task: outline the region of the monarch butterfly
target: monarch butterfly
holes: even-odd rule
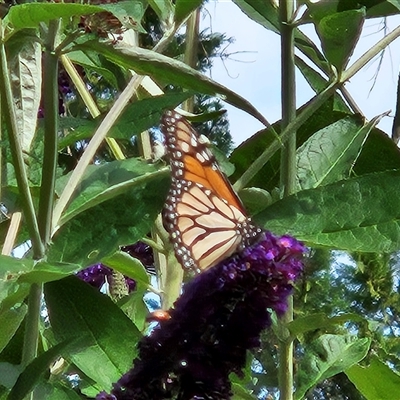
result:
[[[163,212],[163,218],[165,226],[170,235],[178,261],[186,268],[193,269],[199,272],[215,265],[220,261],[254,242],[262,230],[255,226],[247,215],[240,200],[225,176],[224,176],[208,146],[208,140],[198,134],[184,117],[175,112],[168,111],[162,116],[161,129],[165,137],[167,153],[170,159],[172,182]]]

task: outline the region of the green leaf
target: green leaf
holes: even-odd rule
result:
[[[392,252],[400,249],[400,218],[397,198],[400,198],[400,171],[385,171],[387,172],[366,175],[313,189],[305,190],[276,202],[265,210],[255,216],[254,220],[262,226],[277,233],[289,233],[313,246],[324,246],[351,251],[372,252]]]
[[[128,159],[109,162],[99,166],[91,166],[87,169],[83,179],[68,207],[61,218],[61,226],[82,212],[100,204],[113,198],[124,194],[130,189],[137,188],[150,183],[154,180],[161,178],[166,177],[167,171],[159,172],[155,166],[137,158],[130,158]],[[69,179],[67,175],[65,179]]]
[[[144,49],[137,47],[129,47],[120,45],[112,46],[96,41],[90,41],[77,46],[84,50],[89,50],[97,52],[118,65],[132,70],[141,75],[148,75],[155,79],[159,79],[164,82],[205,94],[214,95],[221,98],[225,101],[247,112],[259,120],[265,125],[269,125],[265,119],[252,104],[239,95],[214,81],[203,74],[182,62],[165,56],[153,51]]]
[[[79,192],[66,211],[62,220],[63,224],[53,239],[53,243],[49,250],[48,261],[75,263],[85,266],[94,264],[117,250],[119,246],[133,244],[150,231],[154,220],[164,204],[169,187],[168,171],[155,171],[155,166],[149,165],[145,168],[144,163],[136,169],[124,168],[128,165],[135,165],[135,159],[130,159],[123,162],[113,162],[90,170],[90,174],[83,180]]]
[[[356,115],[347,117],[332,124],[317,132],[306,141],[297,151],[297,184],[298,190],[311,188],[330,183],[343,179],[348,178],[351,170],[361,150],[362,146],[371,130],[379,121],[380,117],[374,119],[366,125],[362,117]]]
[[[110,130],[108,136],[123,139],[129,139],[134,135],[136,135],[154,126],[158,126],[162,115],[165,110],[169,110],[174,108],[190,97],[194,95],[194,91],[187,91],[179,93],[169,93],[140,100],[132,103],[124,110],[120,118],[114,126]]]
[[[22,273],[27,272],[32,270],[35,264],[35,261],[28,259],[19,259],[9,256],[4,255],[0,255],[0,278],[10,280],[13,276],[15,277]]]
[[[137,282],[142,284],[147,287],[150,283],[149,277],[142,263],[137,259],[124,252],[119,251],[109,256],[102,259],[102,263],[107,266],[118,271],[124,275],[128,276],[133,279]]]
[[[233,395],[232,400],[257,400],[257,397],[249,392],[249,390],[237,383],[233,382],[232,385],[232,389]]]
[[[121,23],[124,27],[134,29],[141,33],[146,33],[145,29],[141,26],[141,21],[143,17],[147,6],[147,2],[140,0],[129,0],[125,1],[120,1],[116,3],[111,3],[107,4],[103,3],[98,5],[105,10],[112,13]]]
[[[171,16],[172,16],[174,11],[174,7],[171,1],[172,0],[148,0],[149,4],[151,7],[155,12],[160,19],[162,23],[166,24],[168,26],[172,18]]]
[[[68,358],[87,376],[102,386],[103,390],[109,391],[114,383],[129,369],[136,354],[136,344],[141,336],[135,326],[117,305],[113,303],[111,299],[75,277],[69,277],[62,280],[47,283],[44,287],[45,300],[48,308],[51,325],[56,339],[60,342],[81,337],[89,338],[89,344],[78,352],[69,354]]]
[[[324,53],[329,62],[334,65],[339,73],[343,71],[347,64],[352,54],[360,36],[366,15],[365,8],[357,10],[350,10],[331,14],[324,17],[316,24],[317,31],[320,38]]]
[[[118,85],[117,80],[114,74],[107,68],[103,67],[99,57],[97,53],[91,52],[73,51],[68,53],[68,56],[73,63],[80,65],[85,68],[87,68],[98,73],[113,86],[117,87]]]
[[[41,380],[44,374],[48,372],[51,365],[61,353],[70,343],[71,339],[70,340],[58,344],[36,358],[25,368],[19,376],[7,399],[10,400],[23,400],[35,387]]]
[[[0,354],[6,346],[14,335],[23,320],[25,316],[27,311],[27,307],[25,304],[21,304],[21,305],[5,311],[0,314]]]
[[[9,25],[12,29],[16,30],[30,28],[37,28],[41,22],[48,22],[55,19],[62,18],[69,18],[75,16],[91,14],[104,11],[102,7],[69,3],[26,3],[24,4],[19,4],[9,8],[10,10],[3,21],[4,26]]]
[[[329,85],[329,81],[317,71],[311,67],[299,57],[295,55],[295,61],[297,66],[304,77],[316,94],[322,92]],[[350,110],[348,106],[341,97],[336,91],[333,96],[334,100],[333,106],[333,110],[336,111],[343,112],[347,114],[351,114]]]
[[[17,380],[20,373],[20,366],[14,365],[7,362],[0,362],[0,388],[3,387],[10,389],[12,388]]]
[[[279,11],[272,1],[256,0],[232,0],[248,17],[267,29],[276,33],[280,33],[280,24]],[[297,28],[294,28],[295,46],[301,51],[324,72],[329,72],[329,66],[323,55],[313,41],[309,39],[306,35]]]
[[[17,282],[18,276],[12,278],[4,280],[0,279],[0,313],[13,308],[16,304],[19,305],[25,299],[28,294],[30,289],[30,285],[26,283],[21,283]]]
[[[95,130],[98,124],[98,118],[92,120],[82,118],[68,117],[59,117],[59,128],[64,132],[68,131],[67,135],[59,139],[58,144],[58,149],[61,150],[69,146],[74,145],[77,141],[87,139],[92,137]],[[39,128],[44,129],[44,124]]]
[[[190,14],[192,12],[196,9],[201,6],[202,2],[202,0],[190,0],[192,1],[184,0],[177,0],[175,4],[175,14],[174,19],[176,24],[178,25],[184,21]]]
[[[229,160],[235,165],[236,169],[233,175],[233,180],[239,179],[257,157],[277,139],[267,130],[261,130],[244,142],[234,150]],[[323,106],[314,113],[299,129],[297,133],[297,146],[301,145],[307,140],[316,132],[340,119],[348,116],[348,113],[337,112],[333,110],[333,100],[325,102]],[[279,186],[280,164],[280,152],[276,152],[254,178],[250,181],[249,186],[261,188],[271,192]],[[279,134],[281,121],[280,120],[272,125]],[[307,106],[307,104],[296,111],[301,114],[303,107]]]
[[[291,333],[294,337],[307,332],[319,329],[324,329],[331,326],[335,326],[350,321],[360,322],[365,321],[365,318],[357,314],[343,314],[338,316],[332,317],[328,317],[322,313],[313,314],[302,317],[297,318],[293,321],[288,324],[288,328]]]
[[[346,374],[349,379],[356,387],[363,396],[368,400],[380,400],[395,399],[399,398],[400,388],[400,376],[394,372],[391,368],[383,363],[376,357],[372,357],[371,361],[369,366],[365,367],[358,365],[354,365],[345,371]]]
[[[302,399],[308,390],[319,382],[329,378],[347,369],[351,366],[357,363],[365,357],[369,349],[371,342],[369,338],[357,339],[349,335],[335,335],[327,334],[319,337],[311,344],[306,349],[306,354],[300,362],[299,370],[297,376],[297,382],[295,395],[295,399]]]
[[[384,1],[380,0],[373,0],[367,3],[367,18],[387,17],[393,15],[398,15],[400,8],[400,0],[388,0]]]
[[[277,7],[275,7],[273,3],[269,1],[257,0],[232,0],[249,18],[268,29],[276,33],[280,32],[279,31],[279,16]]]
[[[116,123],[109,131],[108,136],[113,138],[130,140],[134,136],[156,125],[158,125],[162,114],[166,109],[172,109],[194,94],[190,91],[179,93],[172,93],[156,96],[131,103],[124,111]],[[79,140],[90,138],[93,134],[96,127],[99,122],[97,117],[95,120],[89,120],[78,118],[64,117],[60,119],[60,126],[73,131],[59,141],[59,150],[73,144]]]
[[[15,107],[17,126],[20,133],[21,146],[23,151],[28,152],[30,148],[36,129],[37,119],[41,96],[42,80],[42,51],[38,36],[34,39],[30,38],[26,40],[23,47],[16,53],[8,59],[12,91]]]
[[[64,386],[59,383],[40,382],[35,388],[35,399],[63,400],[81,400],[82,398],[77,391],[71,388]]]
[[[76,264],[60,263],[56,263],[40,262],[35,265],[32,271],[25,273],[20,275],[19,282],[36,283],[43,283],[64,278],[67,276],[79,271],[81,268],[81,266]]]
[[[270,193],[263,189],[251,187],[252,188],[245,188],[239,192],[240,199],[242,200],[245,205],[246,209],[250,215],[256,214],[257,213],[264,209],[269,205],[273,203],[273,199]]]
[[[356,176],[377,172],[396,169],[400,169],[400,150],[394,142],[386,133],[375,127],[371,132],[363,146],[361,153],[359,156],[353,169]]]
[[[140,332],[143,332],[146,328],[147,323],[146,319],[149,313],[149,310],[144,302],[143,297],[145,295],[146,291],[139,285],[133,292],[119,300],[117,304],[132,321]]]

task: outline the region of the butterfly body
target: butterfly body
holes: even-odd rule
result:
[[[255,241],[261,230],[255,226],[247,215],[241,202],[227,179],[221,171],[213,155],[208,147],[208,141],[199,136],[189,123],[179,113],[168,111],[163,116],[161,128],[166,140],[166,146],[170,159],[172,178],[171,187],[163,213],[166,228],[170,235],[178,261],[186,268],[194,269],[200,271],[211,267],[223,259],[242,249]]]

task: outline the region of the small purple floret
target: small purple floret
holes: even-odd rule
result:
[[[111,269],[107,267],[102,264],[97,264],[92,266],[91,266],[82,270],[77,273],[78,278],[79,278],[92,286],[97,287],[95,288],[100,289],[104,284],[107,276],[110,276],[112,273]]]

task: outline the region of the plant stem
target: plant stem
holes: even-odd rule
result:
[[[197,65],[198,59],[198,43],[200,12],[199,7],[193,11],[187,21],[186,26],[186,44],[184,56],[184,62],[189,66],[195,69]],[[184,101],[183,108],[184,110],[193,113],[194,109],[194,96]]]
[[[296,92],[295,69],[294,42],[294,29],[291,23],[295,7],[295,0],[280,0],[279,9],[281,25],[280,24],[281,38],[281,68],[282,114],[281,129],[283,130],[296,118]],[[289,334],[287,328],[287,324],[293,320],[293,299],[291,295],[288,300],[288,308],[286,312],[278,322],[279,338],[280,342],[279,351],[279,378],[280,400],[293,400],[293,341],[289,339]],[[296,186],[296,132],[292,131],[290,136],[281,151],[281,174],[280,179],[285,197],[294,193]]]
[[[58,124],[59,108],[58,85],[58,58],[54,51],[60,23],[59,19],[50,21],[47,36],[46,50],[44,54],[44,71],[43,94],[44,116],[44,144],[42,174],[38,215],[39,228],[43,244],[47,246],[50,240],[51,235],[52,217],[54,204],[56,173],[58,154]]]
[[[377,55],[393,41],[400,36],[400,25],[379,41],[372,47],[367,51],[346,70],[342,74],[340,78],[340,82],[344,83],[350,79]]]
[[[30,288],[30,291],[28,297],[28,309],[26,317],[24,339],[22,355],[22,365],[25,366],[31,362],[37,355],[39,332],[39,325],[40,311],[42,291],[42,284],[33,283]]]

